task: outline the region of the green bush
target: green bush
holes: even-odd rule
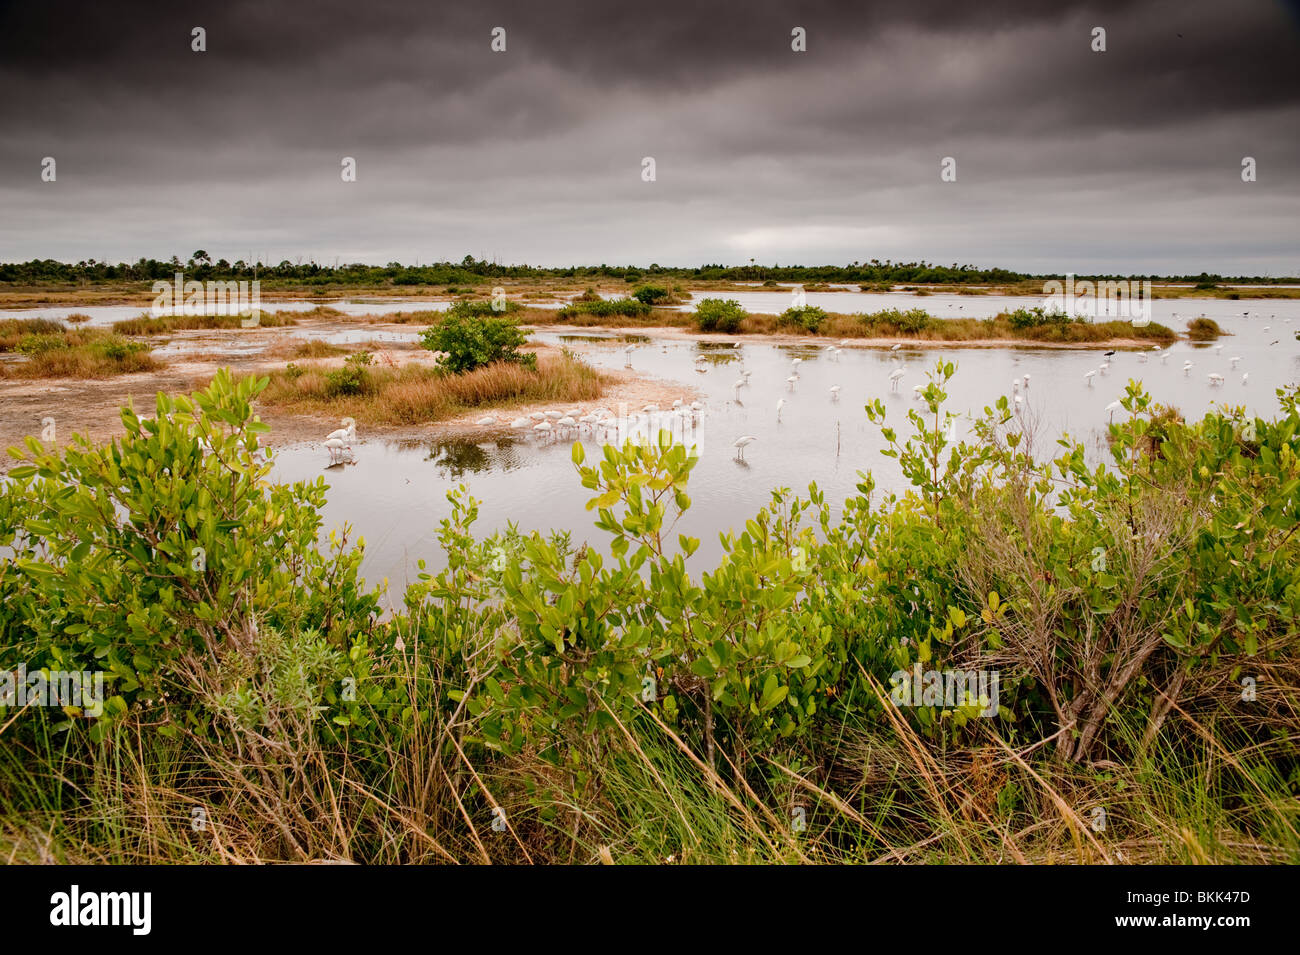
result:
[[[704,298],[697,303],[695,311],[696,322],[701,332],[717,332],[732,334],[738,331],[743,320],[748,317],[738,301],[712,298]]]
[[[375,386],[368,369],[373,360],[371,353],[362,350],[347,357],[342,368],[330,370],[326,375],[326,393],[328,397],[342,397],[373,393]]]
[[[777,326],[790,327],[816,334],[827,317],[825,310],[819,307],[806,305],[801,307],[792,307],[786,310],[778,319]]]
[[[116,361],[120,361],[133,354],[149,351],[150,346],[142,342],[133,341],[118,335],[112,334],[96,340],[92,343],[92,347],[104,357]]]
[[[651,311],[651,306],[635,298],[630,297],[609,299],[589,298],[584,296],[575,299],[569,304],[559,309],[557,314],[562,318],[566,318],[581,315],[638,317],[648,315]]]
[[[445,313],[449,316],[460,318],[485,318],[498,317],[519,311],[523,308],[519,303],[506,299],[502,310],[494,308],[492,300],[461,300],[453,303]]]
[[[22,336],[17,343],[14,350],[19,353],[32,357],[54,350],[68,348],[70,344],[63,335],[28,334]]]
[[[346,533],[318,551],[325,483],[267,484],[271,466],[261,460],[257,437],[269,429],[251,414],[251,403],[267,382],[250,378],[236,384],[224,368],[206,389],[189,397],[158,396],[152,420],[123,409],[124,436],[100,448],[80,440],[59,453],[29,437],[0,493],[0,541],[16,551],[0,570],[0,670],[17,665],[106,673],[103,715],[90,720],[82,708],[52,711],[57,730],[85,724],[96,738],[131,706],[147,710],[153,730],[164,735],[203,731],[212,714],[194,704],[190,674],[249,645],[259,625],[313,633],[342,650],[370,629],[377,599],[361,594],[360,550],[345,551]]]
[[[666,303],[670,301],[672,297],[668,291],[662,287],[648,284],[636,287],[632,292],[632,297],[647,305],[654,305],[662,302]]]
[[[527,342],[527,336],[514,322],[503,318],[476,318],[450,313],[441,323],[424,331],[421,336],[423,348],[444,353],[438,360],[438,365],[455,374],[461,374],[498,361],[521,364],[531,368],[536,367],[536,353],[522,353],[517,350]]]

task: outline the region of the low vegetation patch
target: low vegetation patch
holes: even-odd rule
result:
[[[19,379],[60,378],[100,379],[128,373],[153,370],[162,365],[150,355],[149,346],[100,329],[83,327],[69,329],[59,322],[38,319],[34,320],[11,320],[0,324],[0,352],[9,352],[25,356],[25,360],[7,362],[0,366],[0,376]]]
[[[694,314],[697,327],[702,332],[710,333],[715,332],[733,334],[740,331],[747,314],[738,301],[713,298],[704,298],[697,303]]]
[[[135,336],[153,336],[188,330],[229,329],[244,327],[244,323],[256,317],[258,327],[278,327],[298,324],[296,319],[285,313],[259,311],[242,315],[168,315],[154,316],[145,314],[135,318],[115,322],[112,327],[116,334]]]
[[[410,364],[397,368],[373,365],[367,353],[359,353],[339,368],[293,364],[269,375],[269,383],[259,400],[265,404],[285,411],[335,418],[350,416],[363,423],[386,425],[416,425],[447,419],[473,410],[504,408],[536,402],[573,402],[599,399],[610,379],[569,354],[537,356],[536,366],[498,361],[461,374],[425,365]]]
[[[636,318],[651,315],[651,305],[636,298],[590,299],[584,297],[575,300],[558,310],[557,317],[566,320],[581,316],[588,316],[601,318],[620,317]]]
[[[1187,334],[1190,341],[1211,341],[1227,334],[1215,321],[1206,317],[1199,317],[1188,321],[1187,326]]]
[[[358,576],[362,551],[347,531],[324,535],[325,480],[278,485],[260,455],[254,405],[285,385],[222,374],[193,397],[159,397],[151,419],[123,411],[124,436],[103,447],[80,441],[56,452],[31,439],[0,489],[0,542],[17,556],[0,564],[0,667],[102,672],[104,697],[5,710],[0,755],[0,825],[8,861],[484,863],[1293,863],[1300,861],[1297,686],[1300,682],[1300,524],[1296,390],[1282,390],[1272,418],[1226,409],[1186,423],[1129,382],[1104,463],[1090,465],[1083,445],[1066,440],[1055,457],[1027,454],[1028,433],[1005,397],[976,417],[968,440],[950,440],[952,363],[939,362],[909,412],[873,400],[866,410],[907,490],[885,494],[867,470],[845,501],[781,488],[723,538],[724,556],[703,567],[690,531],[690,478],[698,459],[672,440],[572,452],[575,479],[592,513],[591,547],[567,531],[477,530],[480,505],[463,487],[448,492],[452,512],[435,531],[444,569],[418,575],[380,620],[381,594]],[[391,373],[414,388],[503,389],[489,376],[545,376],[545,357],[536,371],[505,363],[457,376],[429,367]],[[341,398],[329,410],[358,416],[368,403]]]

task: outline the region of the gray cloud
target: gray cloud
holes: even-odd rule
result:
[[[0,258],[131,258],[207,249],[216,255],[377,262],[484,255],[533,263],[843,262],[874,257],[968,262],[1030,270],[1200,271],[1300,273],[1300,22],[1294,2],[954,3],[468,3],[331,2],[10,5],[0,13]],[[788,35],[795,24],[808,30],[808,53],[792,54]],[[489,51],[489,30],[499,24],[509,31],[506,54]],[[1242,184],[1239,163],[1248,154],[1259,162],[1259,182]],[[958,182],[938,181],[942,156],[957,157]],[[357,157],[359,182],[340,182],[341,157]],[[208,53],[189,51],[190,27],[208,30]],[[40,159],[58,160],[58,182],[40,182]],[[1107,53],[1088,49],[1093,26],[1107,29]],[[656,158],[658,181],[640,181],[641,157]]]

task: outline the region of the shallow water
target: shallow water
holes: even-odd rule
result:
[[[405,311],[445,311],[451,303],[447,301],[426,301],[403,298],[330,301],[325,303],[300,300],[266,301],[261,304],[262,310],[272,312],[306,312],[325,305],[348,316],[357,316]],[[0,309],[0,318],[32,319],[37,318],[64,320],[71,314],[82,314],[90,316],[90,320],[82,324],[93,327],[106,327],[118,321],[135,318],[149,313],[148,306],[137,305],[121,306],[72,306],[63,305],[24,309]]]
[[[1121,351],[1089,387],[1083,373],[1101,366],[1103,349],[957,348],[845,349],[838,359],[823,348],[746,341],[737,346],[674,341],[636,344],[629,361],[635,370],[698,388],[706,408],[692,427],[702,455],[688,485],[693,507],[677,530],[701,538],[702,546],[689,563],[696,572],[712,567],[722,552],[717,533],[738,526],[770,500],[770,490],[784,485],[803,492],[814,479],[835,506],[854,493],[859,469],[872,469],[881,489],[903,489],[897,462],[879,455],[885,443],[862,409],[868,399],[880,397],[888,407],[888,425],[906,435],[908,407],[919,408],[911,393],[941,357],[959,366],[949,389],[949,408],[976,414],[1021,381],[1021,417],[1038,434],[1035,443],[1045,457],[1056,453],[1055,439],[1066,432],[1085,443],[1094,462],[1104,457],[1105,406],[1121,396],[1129,377],[1139,379],[1155,397],[1194,420],[1219,403],[1239,405],[1266,417],[1277,413],[1276,388],[1300,379],[1300,343],[1294,339],[1300,302],[1268,302],[1264,307],[1291,313],[1292,322],[1224,315],[1217,319],[1234,337],[1223,338],[1223,348],[1178,342],[1165,363],[1154,352]],[[416,559],[440,566],[435,537],[437,522],[451,513],[446,491],[463,481],[481,501],[480,535],[516,522],[521,530],[570,529],[575,545],[588,538],[603,549],[604,535],[594,529],[570,456],[571,440],[509,431],[484,433],[478,441],[437,442],[405,447],[360,436],[356,464],[325,469],[329,456],[319,445],[285,448],[275,456],[277,479],[313,479],[324,472],[330,489],[324,515],[327,528],[349,520],[368,541],[364,573],[372,581],[387,576],[396,591],[417,573]],[[626,336],[536,334],[535,339],[576,348],[598,367],[624,368]],[[738,461],[732,443],[742,434],[756,437]],[[787,383],[795,356],[803,358],[794,388]],[[897,390],[891,389],[889,374],[895,366],[905,369]],[[742,368],[751,372],[750,384],[734,392]],[[1222,387],[1206,381],[1212,370],[1226,376]],[[595,437],[585,432],[579,437],[591,450]],[[838,402],[829,393],[834,383],[842,386]],[[961,420],[958,435],[968,433],[969,419]],[[786,401],[778,420],[775,403]],[[1241,357],[1234,371],[1227,358]]]

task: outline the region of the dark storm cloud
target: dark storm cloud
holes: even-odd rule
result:
[[[485,254],[529,262],[845,261],[876,256],[1001,264],[1016,268],[1300,272],[1300,146],[1300,31],[1293,8],[1277,3],[778,3],[407,3],[330,1],[322,3],[14,4],[0,11],[0,258],[170,255],[202,246],[219,255],[383,261]],[[1260,182],[1243,185],[1238,172],[1246,154],[1260,161]],[[39,162],[46,155],[58,159],[58,183],[40,183]],[[938,182],[942,156],[958,158],[958,183]],[[339,181],[342,156],[358,159],[359,182]],[[508,53],[488,50],[493,26],[508,30]],[[208,53],[189,51],[193,26],[207,28]],[[808,53],[790,52],[790,29],[808,30]],[[658,182],[640,181],[641,156],[657,159]],[[1088,49],[1093,26],[1107,29],[1107,53]]]

